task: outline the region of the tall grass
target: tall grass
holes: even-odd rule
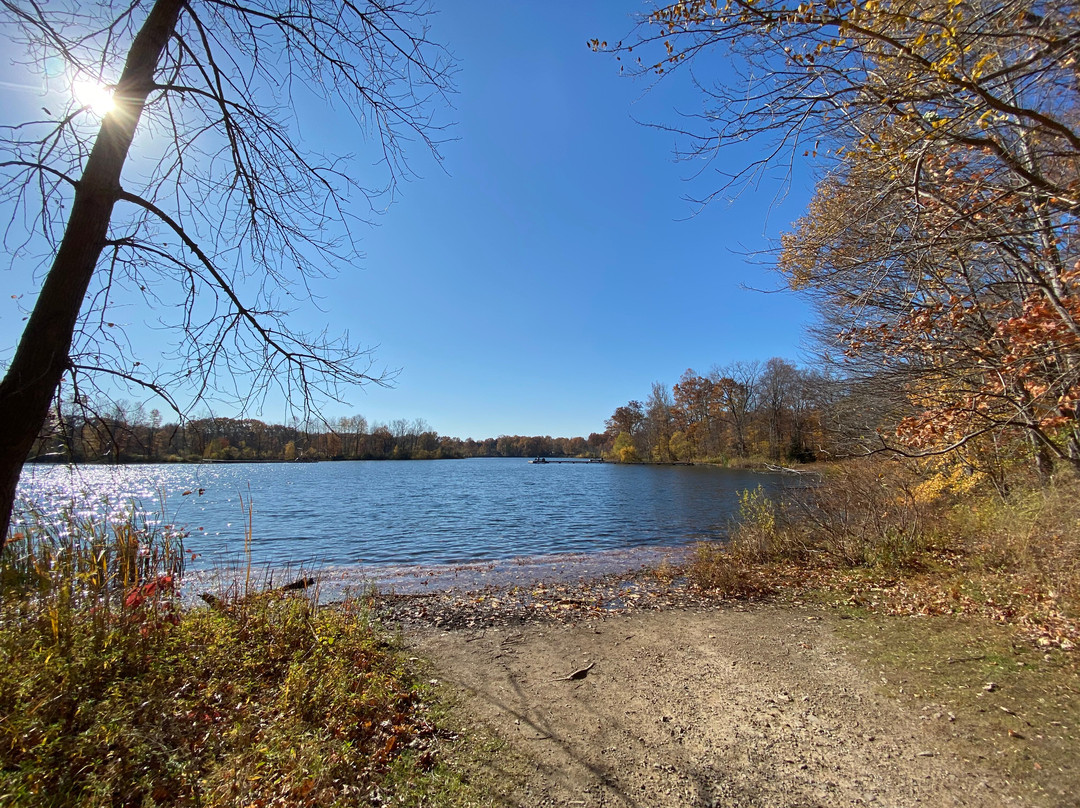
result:
[[[208,608],[182,610],[177,586],[184,556],[183,533],[129,518],[114,524],[68,515],[54,521],[32,513],[0,557],[0,806],[262,806],[352,805],[370,801],[392,781],[402,794],[424,779],[433,764],[434,729],[427,715],[426,694],[407,661],[371,620],[361,602],[320,609],[308,592],[253,591],[249,579],[237,586],[237,595]]]
[[[1017,578],[1020,585],[1043,594],[1075,618],[1080,617],[1080,476],[1071,471],[1061,471],[1049,486],[1014,486],[1005,498],[990,492],[970,497],[963,508],[955,508],[949,515],[948,525],[974,568],[992,575],[1008,575]]]
[[[85,616],[92,616],[93,638],[101,644],[117,621],[149,611],[172,611],[176,605],[173,595],[184,565],[184,533],[167,524],[158,524],[133,510],[124,517],[113,519],[81,515],[70,509],[50,517],[30,505],[23,505],[18,522],[21,526],[9,537],[0,560],[0,588],[5,606],[14,602],[23,603],[22,622],[42,621],[56,643],[71,637]]]

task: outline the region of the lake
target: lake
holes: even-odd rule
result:
[[[189,569],[208,569],[242,562],[248,503],[252,510],[251,562],[259,566],[361,571],[379,580],[416,579],[415,565],[460,571],[463,566],[512,579],[531,567],[557,568],[561,559],[572,559],[580,566],[631,566],[652,561],[702,539],[723,538],[738,510],[738,493],[759,486],[771,491],[785,484],[781,476],[705,466],[647,466],[608,464],[532,464],[520,457],[448,461],[364,461],[279,464],[166,464],[119,466],[26,466],[20,484],[20,494],[50,510],[70,503],[84,512],[133,507],[190,530],[185,547],[199,555]]]

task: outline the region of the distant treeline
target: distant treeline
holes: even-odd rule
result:
[[[179,423],[165,423],[159,411],[113,402],[100,412],[90,412],[85,406],[54,412],[29,458],[39,462],[148,462],[253,461],[427,459],[482,457],[599,457],[606,435],[570,438],[543,436],[503,436],[481,440],[441,436],[421,419],[369,424],[360,414],[330,422],[295,422],[291,425],[270,424],[254,418],[198,418]]]
[[[837,405],[852,398],[835,377],[776,358],[763,362],[736,362],[701,374],[688,369],[672,388],[657,381],[643,404],[635,399],[617,408],[605,424],[605,431],[584,437],[502,436],[479,440],[442,436],[422,419],[370,423],[360,414],[329,421],[294,421],[291,425],[273,424],[251,418],[199,418],[166,424],[160,412],[119,401],[96,407],[61,403],[53,413],[29,457],[34,462],[150,462],[432,459],[484,457],[603,457],[629,462],[721,461],[749,457],[808,462],[837,452],[843,431],[836,422],[853,423],[852,408]],[[865,415],[873,409],[864,403],[854,408]]]

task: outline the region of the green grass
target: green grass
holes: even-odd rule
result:
[[[868,615],[849,609],[837,626],[852,657],[886,693],[902,700],[955,752],[1003,774],[1027,801],[1040,805],[1070,806],[1080,789],[1080,667],[1074,654],[1038,648],[1018,637],[1012,628],[978,619],[941,616],[917,619]]]
[[[113,526],[69,518],[56,525],[40,519],[10,543],[0,565],[0,804],[7,806],[277,806],[458,803],[463,792],[456,770],[440,761],[439,751],[447,742],[434,722],[433,694],[413,660],[371,620],[360,601],[322,609],[303,593],[266,592],[234,597],[215,608],[181,609],[175,586],[183,553],[182,534],[129,521]]]

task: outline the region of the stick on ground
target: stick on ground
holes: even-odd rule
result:
[[[584,679],[588,673],[594,666],[596,662],[593,662],[582,668],[577,670],[566,676],[557,678],[552,681],[567,681]]]

